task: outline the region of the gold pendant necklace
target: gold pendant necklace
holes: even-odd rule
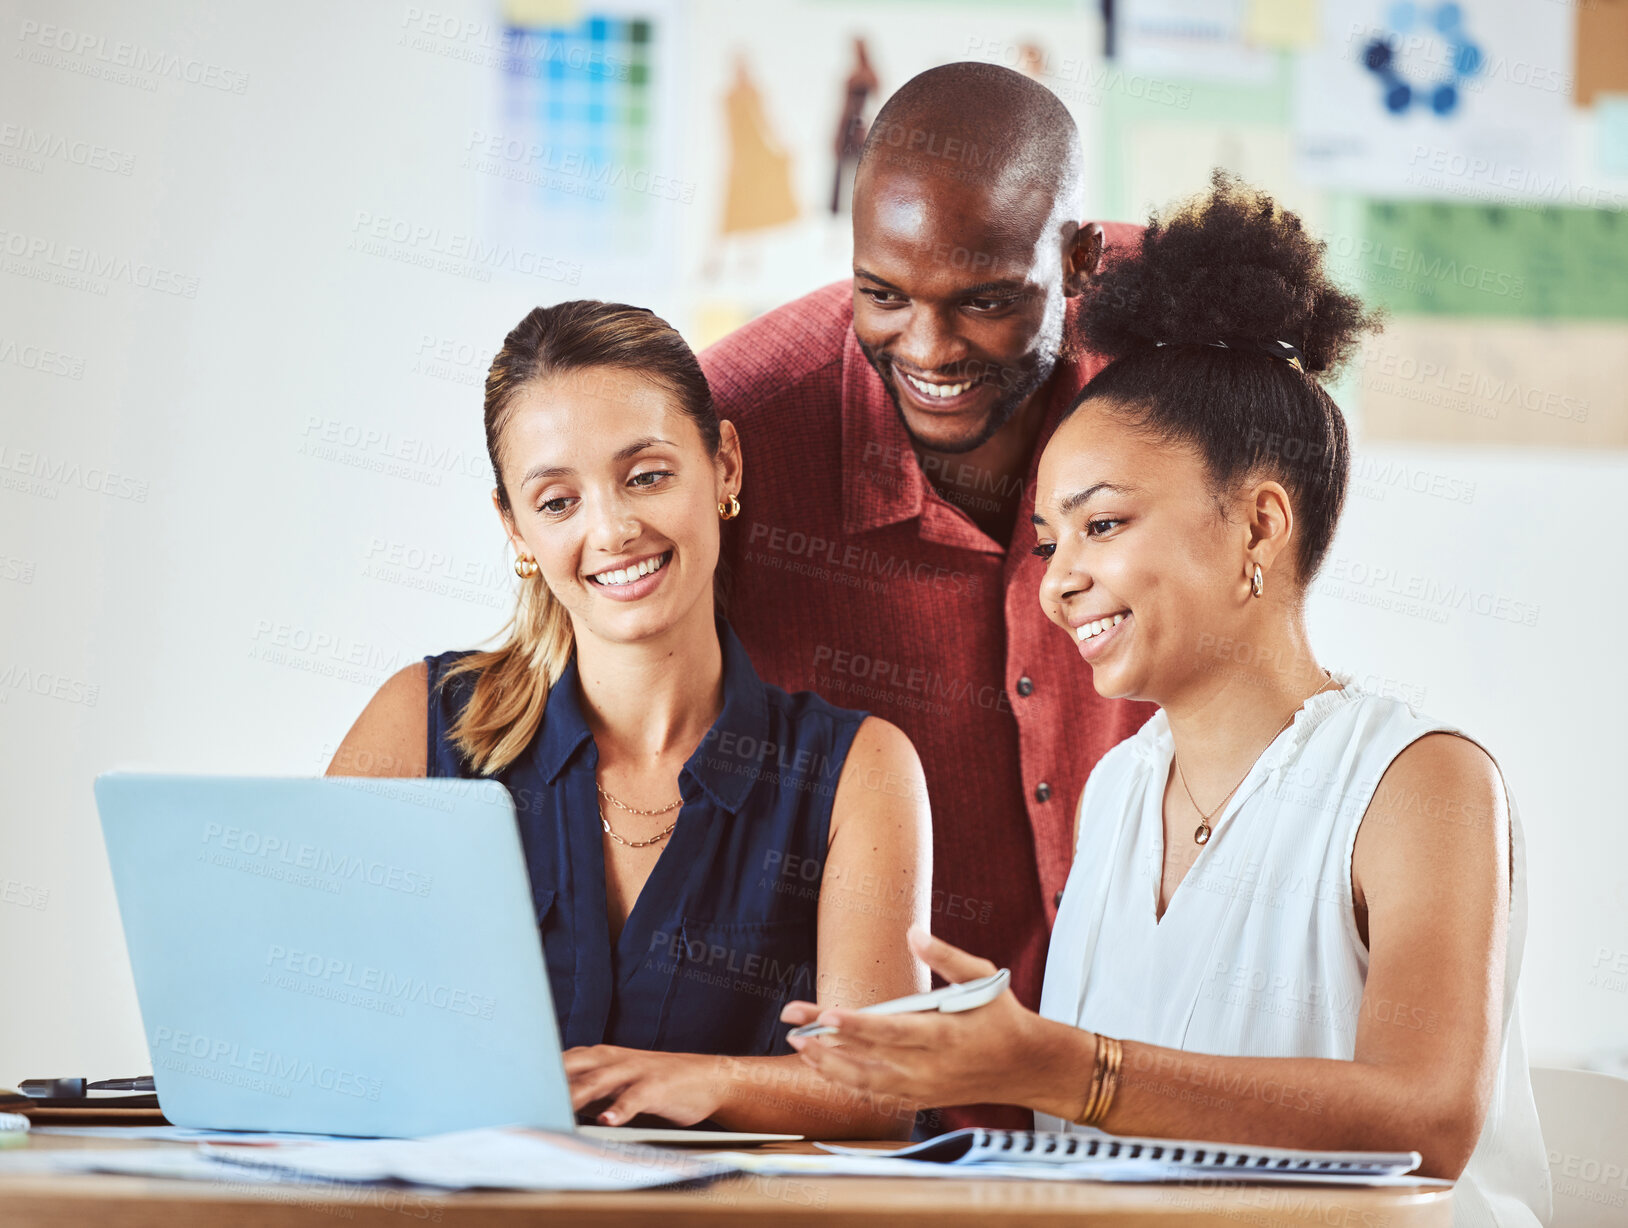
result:
[[[1326,681],[1296,708],[1272,736],[1256,757],[1244,775],[1227,793],[1216,807],[1206,814],[1193,796],[1178,762],[1174,762],[1178,779],[1195,810],[1201,815],[1201,821],[1194,833],[1195,843],[1201,846],[1208,842],[1213,830],[1209,823],[1226,805],[1248,777],[1261,757],[1281,733],[1287,728],[1309,700],[1326,689],[1333,680],[1332,674],[1325,668]]]

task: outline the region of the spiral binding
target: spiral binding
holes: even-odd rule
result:
[[[1082,1160],[1144,1160],[1220,1169],[1240,1169],[1347,1174],[1367,1174],[1375,1171],[1375,1165],[1342,1159],[1264,1155],[1245,1148],[1204,1147],[1166,1144],[1158,1141],[1051,1131],[1022,1131],[979,1129],[970,1148],[970,1155],[1017,1155],[1064,1162]]]

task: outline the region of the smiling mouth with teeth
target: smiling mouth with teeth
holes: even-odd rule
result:
[[[1076,629],[1077,640],[1081,642],[1094,637],[1122,622],[1128,614],[1118,613],[1109,618],[1096,620],[1082,625]]]
[[[598,585],[612,587],[631,583],[660,569],[671,559],[670,551],[627,568],[610,570],[590,575],[589,579]]]
[[[929,397],[942,399],[955,397],[974,387],[978,381],[966,381],[948,384],[935,384],[926,382],[906,373],[900,372],[914,389]]]

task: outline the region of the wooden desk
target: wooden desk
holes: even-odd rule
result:
[[[9,1228],[217,1228],[317,1228],[338,1222],[373,1228],[429,1222],[452,1227],[535,1224],[613,1228],[775,1224],[777,1228],[867,1228],[883,1225],[959,1228],[1132,1223],[1167,1228],[1207,1225],[1363,1228],[1451,1228],[1450,1191],[1404,1187],[1381,1189],[1273,1186],[1197,1187],[976,1180],[731,1176],[700,1189],[608,1194],[558,1193],[490,1193],[429,1195],[397,1189],[251,1186],[89,1174],[65,1176],[0,1175],[0,1220]],[[28,1148],[175,1146],[100,1138],[31,1136]],[[814,1151],[809,1144],[779,1144],[778,1150]]]

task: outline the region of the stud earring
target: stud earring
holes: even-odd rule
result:
[[[730,520],[737,517],[742,507],[735,495],[731,494],[727,504],[720,502],[718,508],[720,518],[724,520]]]
[[[1258,562],[1254,568],[1253,574],[1251,580],[1251,592],[1253,597],[1259,598],[1263,595],[1264,587],[1264,579],[1262,571]]]
[[[540,568],[535,559],[529,556],[518,556],[514,563],[514,570],[517,576],[523,579],[529,579],[535,577],[539,572]]]

